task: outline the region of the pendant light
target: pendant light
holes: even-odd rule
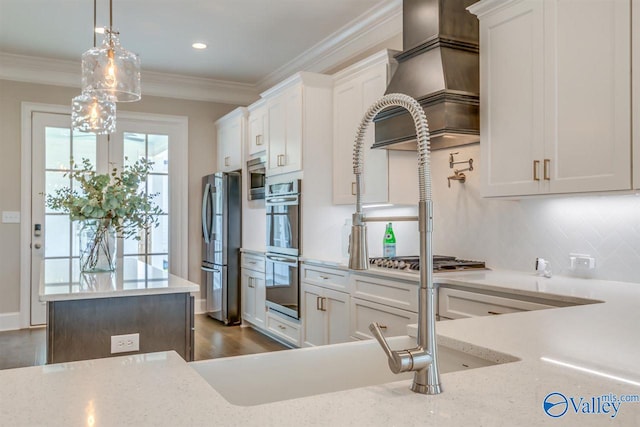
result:
[[[102,46],[93,48],[85,52],[82,56],[82,84],[83,92],[94,95],[112,96],[116,102],[131,102],[140,100],[141,96],[140,73],[140,59],[137,55],[123,48],[118,40],[119,32],[113,30],[112,19],[112,0],[109,0],[109,11],[110,17],[109,28],[105,30],[105,35]]]
[[[92,132],[99,135],[113,133],[116,128],[116,105],[113,99],[103,94],[91,94],[83,91],[81,95],[77,96],[72,99],[72,112],[71,116],[73,129],[83,132]],[[96,0],[94,0],[93,43],[94,49],[96,45],[95,29],[96,25]]]

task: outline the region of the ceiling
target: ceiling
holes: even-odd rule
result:
[[[143,70],[256,85],[328,37],[344,29],[360,17],[395,0],[113,0],[113,27],[120,31],[121,42],[124,47],[140,55]],[[93,2],[89,0],[0,0],[0,52],[21,55],[79,62],[81,54],[93,45]],[[98,0],[97,17],[98,27],[108,26],[108,0]],[[208,43],[208,49],[201,51],[193,49],[190,44],[197,41]]]

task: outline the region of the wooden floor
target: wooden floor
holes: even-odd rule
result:
[[[249,327],[233,326],[225,326],[221,323],[210,318],[206,315],[195,315],[195,360],[203,360],[216,358],[283,350],[287,347]],[[46,346],[45,327],[14,331],[0,332],[0,369],[7,369],[21,367],[43,365],[46,361]]]

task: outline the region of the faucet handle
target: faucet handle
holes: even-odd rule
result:
[[[380,326],[376,321],[370,325],[369,328],[374,337],[379,343],[386,354],[388,358],[388,363],[391,371],[396,374],[403,372],[411,371],[413,368],[413,356],[408,350],[396,351],[391,350],[385,338],[382,333]]]

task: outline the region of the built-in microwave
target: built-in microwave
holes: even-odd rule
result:
[[[247,196],[248,200],[265,199],[265,173],[266,155],[248,160],[247,163],[247,175],[248,189]]]

